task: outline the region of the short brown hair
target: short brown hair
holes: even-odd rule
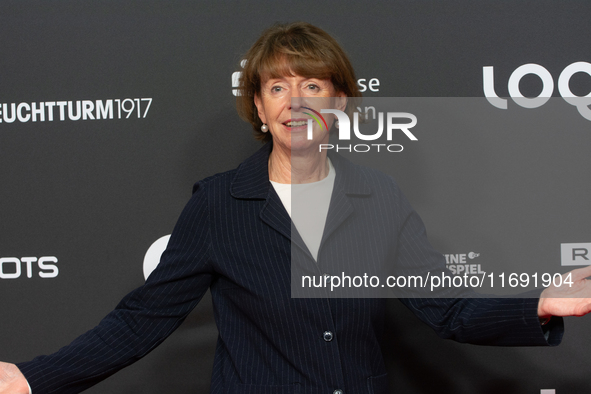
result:
[[[353,68],[346,54],[336,40],[323,30],[306,22],[296,22],[288,24],[276,24],[265,31],[244,56],[245,63],[240,80],[239,91],[237,98],[237,106],[238,114],[245,120],[252,124],[256,138],[262,141],[269,141],[271,137],[270,133],[263,133],[260,129],[262,122],[259,117],[254,101],[254,96],[261,93],[261,83],[264,79],[282,77],[293,73],[308,78],[330,79],[337,93],[343,93],[348,97],[361,97]]]

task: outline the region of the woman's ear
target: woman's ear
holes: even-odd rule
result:
[[[254,100],[255,105],[257,108],[258,115],[262,122],[263,123],[267,123],[263,105],[259,95],[255,93]]]
[[[344,112],[347,106],[347,100],[348,100],[345,93],[343,92],[339,92],[335,101],[335,109],[337,109]]]

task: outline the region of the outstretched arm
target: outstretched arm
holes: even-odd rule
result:
[[[21,384],[29,382],[34,394],[77,393],[95,384],[149,353],[178,327],[208,289],[214,274],[209,259],[210,234],[208,208],[204,190],[198,190],[193,196],[177,223],[160,263],[144,284],[127,295],[112,312],[107,315],[96,327],[77,338],[73,342],[50,355],[40,356],[31,361],[17,364],[18,368],[10,364],[0,365],[0,371],[6,370],[6,392],[0,384],[0,394],[20,394]]]

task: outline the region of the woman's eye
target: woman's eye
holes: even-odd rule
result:
[[[313,84],[309,84],[311,85],[308,85],[308,89],[311,90],[319,90],[319,89],[318,85]]]
[[[283,88],[279,86],[275,86],[271,88],[271,91],[275,93],[281,92],[283,89]]]

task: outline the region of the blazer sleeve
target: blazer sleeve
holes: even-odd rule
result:
[[[146,355],[157,346],[178,327],[203,296],[212,281],[213,273],[210,263],[211,239],[207,198],[203,187],[196,187],[196,191],[180,216],[158,266],[143,285],[125,296],[113,311],[108,314],[98,325],[55,353],[37,357],[31,361],[17,364],[29,383],[34,394],[65,393],[79,393]]]
[[[521,298],[485,298],[465,289],[458,292],[453,291],[447,296],[444,291],[439,294],[428,294],[424,291],[416,297],[400,299],[420,319],[433,328],[440,337],[452,339],[457,341],[483,345],[510,346],[539,346],[558,345],[561,341],[564,330],[562,317],[552,317],[549,324],[542,327],[537,316],[537,309],[541,290],[523,294]],[[426,272],[451,274],[445,267],[445,260],[442,254],[436,251],[429,243],[423,222],[400,191],[398,209],[401,225],[398,232],[397,263],[403,272],[407,269],[413,272]]]

